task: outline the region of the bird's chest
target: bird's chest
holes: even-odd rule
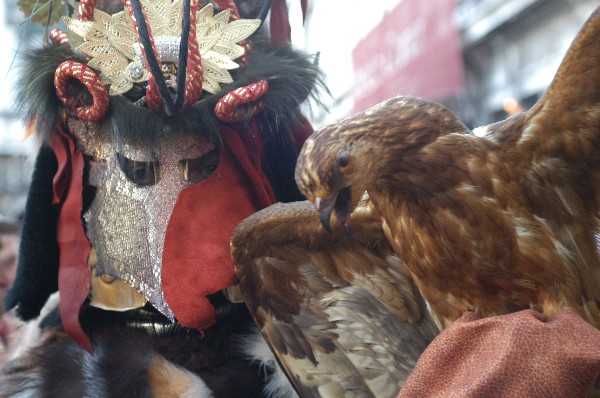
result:
[[[512,249],[516,246],[514,228],[506,210],[496,202],[489,200],[469,200],[448,194],[444,196],[432,197],[418,201],[402,200],[391,197],[387,199],[376,198],[376,205],[380,210],[384,232],[398,255],[416,278],[441,290],[447,289],[452,290],[462,285],[466,289],[490,285],[490,273],[494,272],[491,264],[511,263]]]

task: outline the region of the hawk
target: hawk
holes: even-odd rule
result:
[[[600,13],[597,9],[576,37],[547,92],[530,110],[471,132],[454,114],[438,103],[414,97],[397,97],[314,133],[304,144],[296,168],[296,184],[310,202],[275,205],[249,217],[235,229],[231,242],[239,283],[247,305],[281,364],[302,396],[394,396],[428,341],[468,310],[486,317],[531,308],[550,316],[564,309],[576,310],[588,323],[600,327],[600,264],[595,237],[599,231],[600,173]]]
[[[305,144],[297,162],[296,179],[302,193],[317,205],[323,225],[329,230],[331,218],[343,226],[366,190],[387,239],[400,259],[406,266],[439,325],[445,328],[469,309],[487,317],[531,308],[550,316],[566,308],[574,310],[595,327],[600,326],[600,264],[595,238],[599,228],[600,174],[600,13],[597,9],[572,44],[547,92],[530,110],[472,132],[447,109],[438,103],[413,97],[392,98],[366,111],[317,132]]]

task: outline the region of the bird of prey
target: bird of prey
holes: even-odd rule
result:
[[[592,325],[600,327],[600,262],[594,237],[599,231],[600,177],[600,10],[595,11],[573,42],[548,90],[530,110],[482,128],[475,134],[442,105],[418,98],[397,97],[317,132],[305,144],[297,162],[296,179],[302,193],[316,204],[325,229],[347,224],[363,192],[367,191],[374,211],[393,250],[408,269],[435,319],[443,329],[469,309],[489,317],[531,307],[550,316],[564,309],[573,309]],[[363,227],[349,225],[352,235]]]
[[[475,135],[444,106],[414,97],[397,97],[313,134],[305,143],[297,162],[296,181],[301,191],[312,203],[277,204],[250,217],[237,227],[231,241],[232,253],[244,299],[271,348],[301,396],[395,396],[419,355],[436,333],[470,309],[486,317],[529,308],[551,315],[563,309],[573,309],[594,326],[599,327],[600,265],[595,239],[599,227],[600,173],[600,11],[595,12],[575,39],[547,92],[531,110],[482,128]]]

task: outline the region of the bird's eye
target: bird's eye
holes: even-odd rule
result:
[[[343,151],[339,153],[338,162],[341,170],[344,171],[348,168],[350,161],[350,155],[348,151]]]

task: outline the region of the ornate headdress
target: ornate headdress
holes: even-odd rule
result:
[[[235,225],[248,215],[277,201],[298,198],[292,178],[297,150],[311,130],[297,108],[319,85],[319,72],[307,57],[291,49],[285,38],[290,29],[280,27],[283,0],[264,3],[258,19],[243,19],[233,0],[218,0],[203,5],[199,0],[123,0],[123,9],[113,14],[97,9],[94,0],[81,0],[77,18],[63,18],[72,35],[54,29],[50,34],[53,42],[30,56],[20,83],[18,104],[30,127],[48,143],[40,150],[25,215],[18,279],[6,302],[26,319],[36,316],[48,295],[58,288],[61,293],[61,315],[66,331],[84,347],[92,348],[78,320],[82,304],[118,311],[141,307],[147,302],[171,320],[190,328],[205,329],[214,322],[214,309],[206,296],[236,284],[229,252],[229,236]],[[255,32],[271,9],[272,27],[284,33],[277,44],[258,38]]]

